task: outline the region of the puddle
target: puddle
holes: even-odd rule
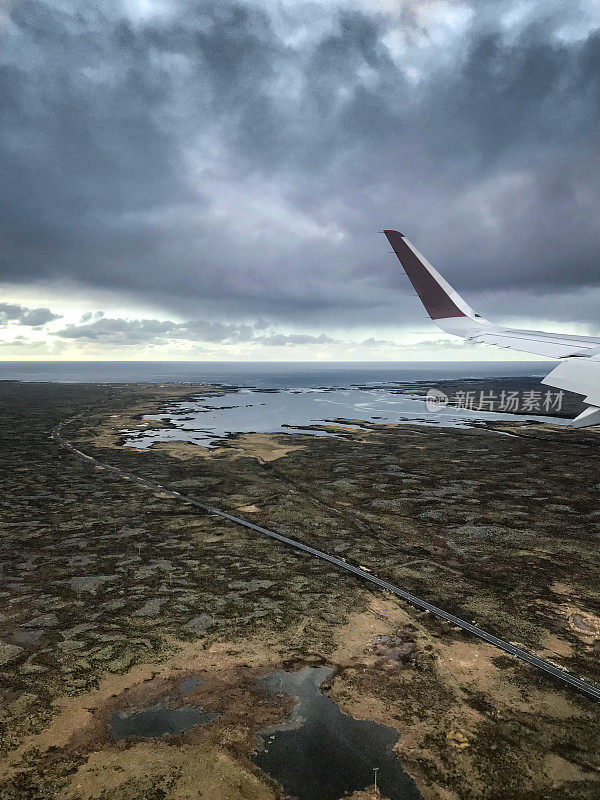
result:
[[[161,698],[156,704],[134,712],[114,711],[110,717],[109,726],[110,732],[114,740],[126,738],[157,738],[168,734],[177,735],[195,726],[205,724],[215,719],[218,715],[212,712],[203,712],[201,708],[187,705],[177,708],[168,708],[167,698]],[[183,692],[192,691],[195,686],[184,688],[185,680],[180,687]],[[191,682],[195,679],[187,679]]]
[[[591,625],[587,624],[585,620],[579,614],[574,614],[572,618],[574,624],[581,630],[586,631],[593,632],[594,628]]]
[[[262,745],[253,757],[254,763],[279,783],[286,794],[299,800],[337,800],[345,795],[374,785],[374,768],[378,768],[377,783],[382,795],[393,800],[419,800],[421,796],[412,778],[405,773],[393,749],[399,735],[394,729],[369,721],[355,719],[342,713],[333,700],[320,692],[319,687],[332,672],[329,667],[306,668],[294,673],[276,672],[261,681],[272,693],[285,692],[298,700],[290,717],[284,724],[261,731]]]
[[[201,684],[201,680],[193,676],[191,676],[184,679],[179,685],[179,691],[182,693],[189,693],[196,689]]]
[[[580,631],[587,634],[595,634],[598,632],[595,626],[591,622],[587,620],[580,614],[575,613],[571,615],[571,620],[574,627]]]

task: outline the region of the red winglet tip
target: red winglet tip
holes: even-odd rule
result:
[[[384,230],[383,233],[387,235],[388,234],[395,234],[399,236],[404,238],[404,234],[400,233],[399,231],[393,230]]]

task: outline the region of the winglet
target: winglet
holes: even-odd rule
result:
[[[474,313],[471,309],[426,259],[416,250],[400,232],[393,230],[383,230],[384,233],[397,256],[431,319],[435,320],[469,316],[474,317]]]

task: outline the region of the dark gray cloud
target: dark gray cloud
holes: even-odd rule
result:
[[[36,308],[29,308],[16,304],[0,303],[0,326],[5,326],[10,323],[13,323],[36,328],[41,327],[50,322],[61,318],[60,314],[53,313],[50,309],[42,307]]]
[[[303,345],[310,344],[330,344],[338,341],[324,334],[321,334],[317,336],[305,334],[273,334],[259,337],[260,343],[269,346]]]
[[[132,319],[102,317],[90,322],[84,319],[84,324],[71,324],[60,330],[54,332],[56,336],[66,339],[117,345],[133,345],[149,343],[162,343],[175,340],[236,343],[249,341],[254,335],[254,328],[248,324],[237,325],[201,320],[196,320],[180,323],[167,320],[149,319]]]
[[[66,328],[61,336],[121,342],[164,336],[213,341],[239,341],[256,336],[255,321],[331,325],[413,324],[420,314],[378,229],[398,226],[469,296],[518,286],[529,295],[551,294],[554,316],[567,319],[572,312],[572,292],[600,285],[597,256],[600,239],[600,12],[589,2],[407,3],[395,14],[362,4],[262,3],[168,0],[155,4],[21,0],[12,3],[1,35],[0,73],[1,277],[8,285],[60,281],[60,285],[114,291],[127,301],[218,322],[184,323],[102,320]],[[491,294],[483,312],[506,314],[506,305]],[[518,294],[513,307],[528,307]]]
[[[92,314],[84,314],[82,324],[70,324],[52,334],[62,339],[116,346],[161,345],[184,341],[193,343],[212,344],[218,343],[227,344],[252,343],[272,347],[282,347],[296,345],[340,344],[342,342],[325,334],[316,335],[271,333],[266,332],[264,323],[260,320],[253,325],[244,324],[238,325],[221,323],[204,320],[192,320],[184,322],[176,322],[168,320],[111,318],[102,316],[92,319]],[[367,346],[376,345],[393,345],[388,341],[370,339],[360,343]]]

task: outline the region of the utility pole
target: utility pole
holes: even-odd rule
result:
[[[377,768],[373,768],[374,774],[374,782],[375,794],[377,794],[377,775],[379,768],[380,767],[375,767]]]

